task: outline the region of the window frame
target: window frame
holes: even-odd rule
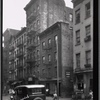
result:
[[[46,46],[46,44],[44,40],[42,43],[42,48],[43,50]],[[44,46],[44,44],[45,44],[45,45]]]
[[[50,37],[48,40],[48,47],[51,47],[52,41]]]
[[[91,5],[89,1],[86,5],[85,3],[85,18],[89,18],[91,14],[90,15],[91,11]],[[88,7],[89,4],[89,9],[87,9]]]
[[[46,58],[45,60],[45,56],[42,56],[42,62],[44,65]],[[44,58],[44,59],[43,60],[43,58]]]
[[[86,26],[85,27],[86,36],[90,36],[91,32],[91,25],[90,24]]]
[[[91,50],[89,50],[85,52],[86,54],[86,64],[91,64],[91,54]],[[89,55],[90,57],[88,57]]]
[[[57,61],[57,52],[54,52],[54,61]]]
[[[76,24],[80,23],[80,8],[76,10],[75,13],[75,24]]]
[[[73,22],[73,14],[71,12],[69,15],[69,21],[72,22]]]
[[[80,30],[78,30],[74,33],[76,33],[76,45],[80,44],[81,40],[80,42]]]
[[[48,54],[48,62],[51,62],[51,54]]]
[[[54,38],[54,43],[56,47],[58,40],[58,35],[55,35]]]
[[[77,53],[76,56],[76,68],[80,68],[80,62],[81,64],[80,60],[82,60],[80,58],[81,54],[79,53]]]

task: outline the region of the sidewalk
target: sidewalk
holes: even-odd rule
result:
[[[71,100],[71,98],[63,98],[59,97],[59,100]],[[46,97],[46,100],[53,100],[53,97]]]

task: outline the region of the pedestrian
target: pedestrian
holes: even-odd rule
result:
[[[89,94],[91,97],[92,100],[93,98],[93,92],[94,91],[90,90]]]
[[[56,92],[52,95],[54,96],[53,100],[57,100],[57,92],[55,91]]]

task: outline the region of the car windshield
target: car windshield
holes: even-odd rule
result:
[[[44,94],[45,93],[45,89],[43,88],[30,88],[29,90],[30,94]]]

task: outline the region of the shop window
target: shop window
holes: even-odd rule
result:
[[[79,90],[83,89],[84,87],[83,79],[83,75],[78,75],[77,78],[77,85]]]
[[[84,84],[82,83],[78,83],[78,89],[80,90],[84,88]]]

